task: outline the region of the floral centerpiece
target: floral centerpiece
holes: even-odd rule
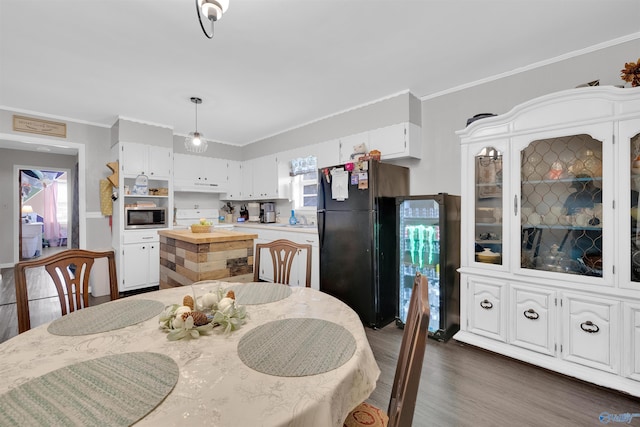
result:
[[[637,62],[633,62],[625,63],[625,68],[621,70],[621,79],[627,82],[630,82],[633,87],[640,86],[640,57]]]
[[[225,292],[221,287],[207,293],[196,301],[190,294],[183,297],[182,305],[174,304],[166,307],[159,317],[160,329],[168,331],[167,338],[172,341],[187,338],[197,338],[201,335],[206,335],[216,327],[221,325],[223,333],[228,333],[239,328],[245,322],[246,314],[245,307],[236,304],[234,291]]]

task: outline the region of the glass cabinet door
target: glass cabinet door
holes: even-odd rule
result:
[[[536,140],[529,143],[520,153],[520,208],[521,268],[590,276],[602,277],[603,209],[602,199],[603,195],[602,175],[603,143],[584,133],[562,137]]]
[[[636,120],[621,124],[621,138],[628,138],[630,150],[629,152],[630,184],[630,244],[630,276],[631,282],[636,284],[640,283],[640,228],[638,223],[639,213],[640,185],[640,120]]]
[[[494,147],[490,146],[482,149],[475,157],[475,262],[503,265],[503,229],[502,225],[503,189],[503,153]]]

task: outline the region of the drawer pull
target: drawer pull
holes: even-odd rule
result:
[[[586,321],[586,322],[581,323],[580,328],[584,331],[588,333],[596,333],[599,331],[599,327],[597,325],[590,321]]]
[[[490,301],[486,299],[480,302],[480,306],[484,309],[490,310],[493,306],[492,302],[490,302]]]
[[[529,309],[525,311],[524,310],[524,315],[527,319],[536,320],[539,318],[539,314],[533,309]]]

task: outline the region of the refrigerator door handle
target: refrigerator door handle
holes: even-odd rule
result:
[[[320,248],[322,247],[324,243],[325,227],[325,220],[324,215],[325,211],[325,209],[318,210],[317,220],[318,222],[319,246]]]

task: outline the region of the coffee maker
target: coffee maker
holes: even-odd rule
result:
[[[261,203],[260,212],[260,222],[265,223],[275,223],[276,219],[275,204],[270,202],[268,203]]]

